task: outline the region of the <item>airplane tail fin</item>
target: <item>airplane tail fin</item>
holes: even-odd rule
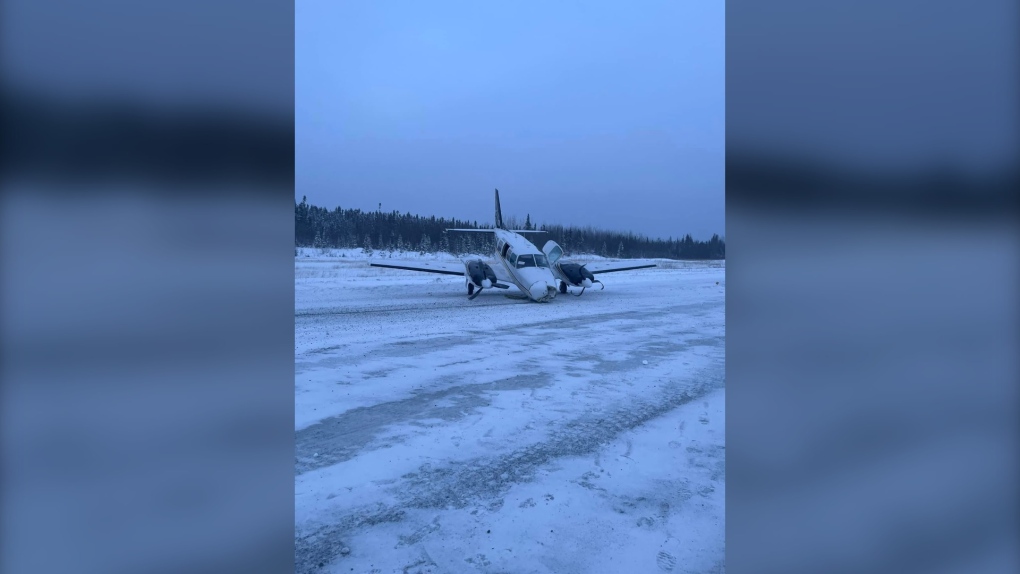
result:
[[[499,198],[498,189],[495,189],[495,227],[498,229],[505,229],[502,218],[501,214],[501,210]]]

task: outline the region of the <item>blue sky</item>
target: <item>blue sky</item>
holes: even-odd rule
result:
[[[505,215],[531,216],[534,221],[633,231],[662,238],[690,233],[698,239],[724,233],[725,23],[723,1],[571,2],[343,2],[324,0],[296,1],[295,44],[296,195],[318,205],[391,210],[491,222],[493,189],[499,187]]]

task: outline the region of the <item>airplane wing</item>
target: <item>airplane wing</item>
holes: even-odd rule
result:
[[[593,274],[601,274],[614,272],[625,271],[648,268],[656,267],[656,264],[650,264],[634,266],[618,267],[612,267],[613,264],[601,263],[603,264],[587,264],[583,266]],[[619,265],[619,263],[615,263],[615,265]]]
[[[489,265],[500,282],[507,284],[513,284],[514,282],[502,264],[493,260],[485,260],[485,263]]]
[[[465,268],[463,263],[447,262],[424,262],[413,265],[403,264],[403,265],[379,263],[371,262],[370,266],[432,273],[461,276],[465,276]]]
[[[465,273],[465,265],[461,262],[451,262],[425,262],[413,264],[400,264],[378,263],[372,262],[369,266],[395,269],[451,275],[464,277]],[[492,260],[482,260],[490,266],[496,276],[497,280],[503,283],[513,283],[512,279],[502,265]]]

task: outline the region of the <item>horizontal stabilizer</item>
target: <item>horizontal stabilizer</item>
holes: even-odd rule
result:
[[[446,229],[446,231],[471,232],[475,232],[494,233],[497,229],[461,229],[458,228],[454,229]],[[516,233],[521,234],[534,233],[548,233],[543,230],[507,230]]]

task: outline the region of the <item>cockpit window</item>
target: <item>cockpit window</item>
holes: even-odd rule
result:
[[[536,255],[528,254],[518,256],[516,263],[516,268],[537,267],[548,268],[549,266],[546,257],[543,255]]]
[[[516,264],[516,268],[534,267],[536,266],[535,259],[535,255],[522,255],[518,256]]]

